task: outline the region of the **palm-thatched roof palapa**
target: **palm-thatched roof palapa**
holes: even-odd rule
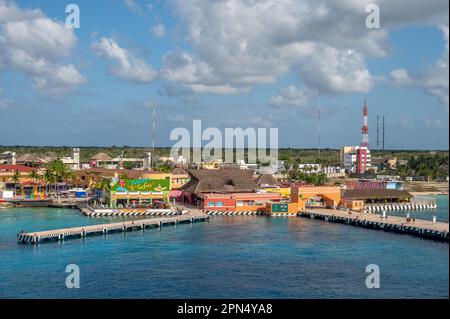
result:
[[[180,167],[176,167],[172,170],[171,174],[174,175],[184,175],[188,174],[188,172],[182,168]]]
[[[108,161],[112,160],[112,156],[111,158],[108,154],[101,152],[96,154],[89,159],[92,161]]]
[[[252,192],[259,188],[258,187],[253,178],[254,170],[225,169],[227,170],[189,170],[188,172],[191,178],[189,182],[181,187],[181,190],[192,193],[233,193]]]
[[[260,186],[278,186],[279,184],[279,182],[274,178],[272,174],[261,174],[257,179],[256,183]]]

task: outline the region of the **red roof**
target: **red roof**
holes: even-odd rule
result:
[[[32,168],[27,166],[21,165],[0,165],[0,173],[1,171],[5,171],[9,172],[12,171],[12,172],[16,171],[23,172],[31,172],[35,170],[35,169]]]

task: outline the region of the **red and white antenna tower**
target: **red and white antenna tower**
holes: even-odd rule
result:
[[[368,126],[368,108],[366,102],[366,97],[364,100],[363,114],[363,118],[362,137],[362,141],[361,146],[364,147],[369,147],[369,143]]]

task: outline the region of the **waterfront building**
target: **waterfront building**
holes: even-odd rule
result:
[[[152,179],[148,178],[134,179],[113,178],[111,182],[111,188],[107,197],[111,208],[134,207],[140,207],[144,206],[151,207],[160,207],[169,205],[170,187],[170,177],[168,176],[163,179]]]
[[[344,202],[347,203],[350,201],[364,201],[364,205],[377,204],[407,203],[410,203],[413,197],[410,193],[405,190],[393,189],[345,189],[342,196]]]
[[[117,169],[95,168],[91,168],[89,169],[75,171],[74,186],[77,187],[86,188],[90,187],[94,183],[100,182],[104,179],[122,178],[131,179],[161,179],[170,178],[171,174],[157,171],[149,170],[135,170]]]
[[[203,210],[208,211],[233,212],[254,212],[265,213],[267,204],[268,203],[281,201],[281,195],[278,193],[253,193],[235,193],[227,194],[229,193],[221,194],[203,194],[202,200],[199,205]]]
[[[30,180],[30,174],[36,170],[28,166],[20,165],[8,165],[0,164],[0,189],[5,189],[5,184],[10,183],[18,183],[22,181],[26,181]]]
[[[266,191],[261,191],[261,187],[257,185],[253,170],[227,169],[213,170],[188,170],[191,180],[180,189],[183,193],[183,201],[197,206],[202,209],[212,211],[264,211],[267,202],[274,201],[280,201],[281,197],[280,193],[269,193]]]
[[[172,170],[171,175],[171,190],[178,190],[184,185],[189,182],[190,178],[188,172],[184,169],[180,167],[177,167]]]
[[[291,189],[291,202],[297,203],[298,212],[306,208],[330,208],[334,209],[338,207],[341,201],[341,191],[340,187],[334,186],[305,186],[301,187],[297,186],[293,186]]]
[[[275,188],[279,186],[281,184],[276,180],[278,179],[274,178],[272,174],[262,174],[258,176],[256,180],[256,184],[261,188]]]

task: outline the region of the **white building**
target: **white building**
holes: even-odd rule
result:
[[[78,148],[73,148],[71,157],[63,157],[58,159],[61,161],[72,170],[77,170],[81,169],[80,154],[80,149]]]
[[[309,163],[306,164],[299,164],[299,166],[298,168],[300,172],[307,173],[312,173],[312,174],[324,172],[321,164]]]
[[[16,161],[17,157],[15,152],[11,152],[7,151],[0,154],[0,164],[15,165],[16,165]]]
[[[341,148],[340,157],[341,155],[341,165],[345,170],[346,172],[351,173],[356,173],[361,170],[366,171],[371,168],[371,158],[370,149],[366,147],[356,146],[345,146]]]

